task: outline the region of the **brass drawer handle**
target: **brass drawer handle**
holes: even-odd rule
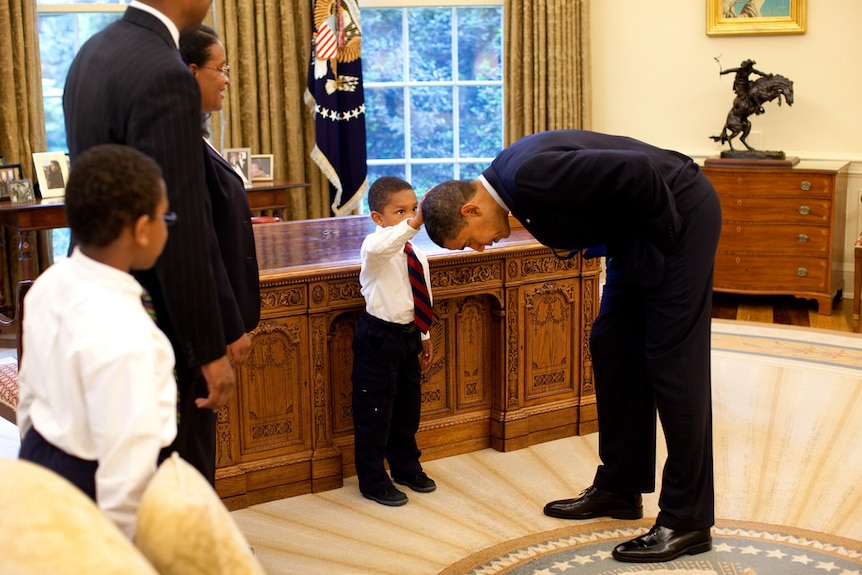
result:
[[[811,182],[804,180],[800,182],[800,189],[804,191],[808,191],[812,189],[813,186],[812,186]]]
[[[809,236],[806,234],[799,234],[798,237],[798,241],[801,243],[807,243],[809,240]]]
[[[803,267],[801,267],[797,269],[796,274],[798,277],[807,277],[808,273],[807,269]]]
[[[806,205],[801,205],[798,210],[798,212],[802,215],[808,215],[812,212],[811,211],[810,207]]]

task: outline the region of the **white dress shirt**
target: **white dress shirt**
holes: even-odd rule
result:
[[[360,281],[362,294],[366,302],[366,310],[370,315],[387,322],[405,325],[414,322],[414,307],[413,294],[409,279],[407,259],[403,246],[419,232],[404,220],[397,225],[386,227],[377,227],[374,232],[366,236],[362,244],[360,253],[361,261]],[[431,296],[429,267],[426,254],[414,244],[413,249],[422,265],[426,282]],[[429,334],[422,334],[422,340],[430,338]]]
[[[19,376],[19,402],[17,417],[22,439],[32,426],[51,444],[77,458],[99,461],[96,476],[97,504],[131,539],[134,535],[137,510],[142,492],[155,470],[160,449],[170,444],[176,435],[176,412],[177,390],[173,374],[174,354],[170,343],[141,304],[142,287],[130,274],[87,257],[76,249],[71,256],[52,265],[36,280],[24,299],[23,348]]]

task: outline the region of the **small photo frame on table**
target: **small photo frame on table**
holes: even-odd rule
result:
[[[33,160],[40,192],[42,198],[46,198],[61,197],[65,195],[65,187],[69,174],[69,164],[65,152],[44,152],[42,153],[32,153]]]
[[[9,194],[9,198],[12,203],[20,203],[31,202],[35,200],[34,188],[30,179],[23,178],[8,182]]]
[[[251,180],[254,181],[273,181],[273,154],[256,154],[251,156],[250,172]]]
[[[23,179],[23,174],[22,169],[20,164],[4,164],[0,161],[0,201],[5,201],[10,199],[10,192],[9,183],[13,181]]]
[[[224,148],[223,155],[226,160],[242,178],[244,183],[251,182],[250,170],[251,156],[251,148]]]
[[[740,35],[804,34],[806,30],[806,0],[707,0],[707,31],[707,36]]]

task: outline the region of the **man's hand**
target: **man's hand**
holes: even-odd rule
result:
[[[422,350],[419,355],[420,363],[426,367],[432,363],[433,357],[433,346],[430,338],[422,341]]]
[[[236,381],[233,368],[225,355],[220,358],[202,366],[202,373],[207,383],[208,397],[195,399],[195,403],[198,408],[218,411],[232,398],[236,387]]]
[[[243,334],[240,338],[228,345],[228,357],[231,364],[235,366],[246,362],[250,354],[251,343],[251,339],[247,334]]]

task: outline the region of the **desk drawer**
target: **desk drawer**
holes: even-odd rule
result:
[[[748,222],[723,222],[718,250],[762,255],[767,254],[808,255],[825,257],[829,255],[830,228],[821,226],[803,226],[792,224],[767,225]]]
[[[732,221],[784,222],[789,223],[829,225],[832,211],[832,201],[828,198],[798,198],[750,196],[730,196],[720,195],[723,221]]]
[[[710,170],[708,176],[717,191],[721,194],[743,195],[747,196],[762,195],[769,197],[780,195],[798,195],[804,197],[821,197],[828,198],[832,196],[835,184],[833,175],[814,172],[806,172],[788,171],[784,173],[777,170],[772,170],[767,173],[757,170],[746,170],[728,171]]]
[[[769,293],[792,292],[825,292],[828,285],[829,278],[828,259],[810,256],[780,256],[750,255],[719,251],[716,256],[714,288],[732,291],[748,291]]]

